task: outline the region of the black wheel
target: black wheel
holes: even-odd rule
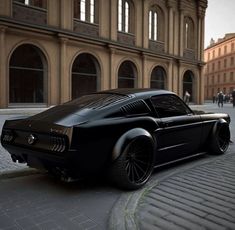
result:
[[[230,131],[229,126],[227,122],[222,122],[224,123],[217,123],[214,128],[213,133],[211,137],[210,152],[214,154],[222,154],[226,152],[229,146],[230,140]]]
[[[126,189],[137,189],[144,185],[148,180],[151,174],[153,169],[154,159],[154,152],[153,141],[149,137],[143,136],[139,136],[141,137],[137,137],[128,143],[124,150],[121,154],[115,161],[112,166],[111,171],[112,181],[116,183],[120,187]]]

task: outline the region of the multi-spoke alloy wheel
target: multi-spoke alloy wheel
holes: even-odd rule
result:
[[[152,172],[153,168],[154,160],[153,141],[147,137],[143,136],[140,136],[131,141],[130,142],[116,161],[113,166],[113,179],[120,187],[128,189],[136,189],[144,185],[148,180]]]

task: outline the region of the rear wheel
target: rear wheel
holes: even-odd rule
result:
[[[137,189],[144,185],[148,180],[151,174],[153,169],[154,159],[154,155],[153,140],[146,136],[137,137],[128,143],[119,157],[115,161],[112,166],[111,171],[112,180],[120,187],[127,189]]]
[[[216,123],[214,129],[213,127],[213,132],[211,137],[210,152],[216,154],[222,154],[226,152],[229,146],[230,140],[230,132],[229,125],[225,120],[224,122],[220,122]]]

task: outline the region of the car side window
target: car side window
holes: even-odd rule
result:
[[[176,116],[180,116],[190,114],[191,112],[189,108],[184,104],[182,100],[174,95],[159,95],[151,98],[152,103],[157,113],[160,118]]]

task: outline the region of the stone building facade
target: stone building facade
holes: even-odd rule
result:
[[[225,34],[224,38],[220,39],[216,42],[212,40],[210,46],[206,48],[204,53],[206,62],[205,69],[205,99],[211,99],[218,94],[217,93],[221,91],[225,94],[229,95],[235,88],[235,33]]]
[[[30,106],[47,106],[59,104],[87,93],[107,89],[122,87],[130,87],[159,88],[173,91],[182,97],[186,90],[190,92],[192,101],[196,103],[203,103],[204,97],[203,58],[204,42],[204,18],[208,0],[93,0],[0,0],[0,108]]]

